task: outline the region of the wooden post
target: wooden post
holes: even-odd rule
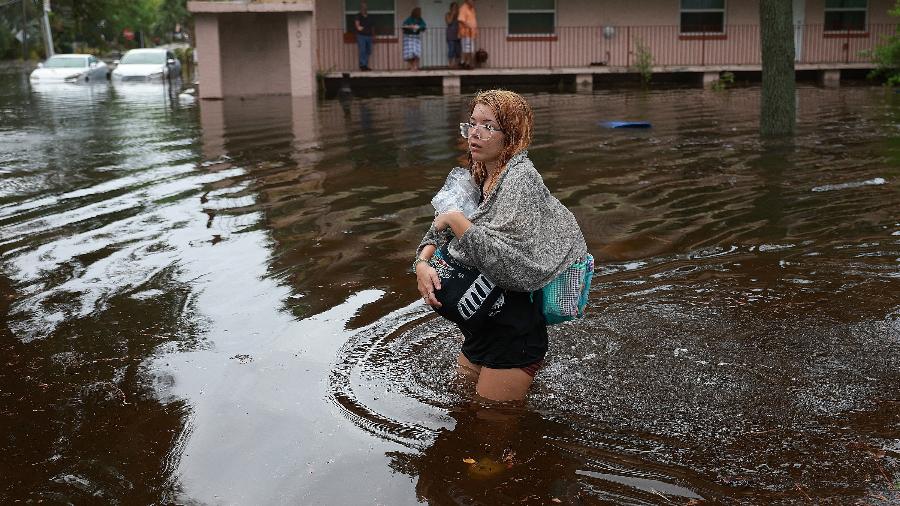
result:
[[[461,88],[461,78],[457,75],[449,75],[442,78],[442,87],[444,95],[459,95]]]
[[[839,69],[827,69],[818,71],[818,79],[821,86],[832,88],[840,87],[841,70]]]
[[[579,92],[585,92],[590,93],[593,89],[593,74],[588,73],[586,74],[576,74],[576,90]]]

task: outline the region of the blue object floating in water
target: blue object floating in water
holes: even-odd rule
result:
[[[600,122],[599,125],[608,128],[612,128],[616,129],[621,128],[651,128],[651,123],[642,121],[609,121],[605,122]]]

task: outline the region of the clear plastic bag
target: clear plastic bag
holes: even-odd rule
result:
[[[440,214],[451,211],[461,211],[468,219],[478,207],[481,192],[467,169],[461,167],[457,167],[451,170],[444,185],[431,201],[436,213]]]

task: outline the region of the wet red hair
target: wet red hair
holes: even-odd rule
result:
[[[470,104],[469,113],[471,115],[476,105],[483,105],[491,109],[495,116],[498,127],[505,133],[504,146],[499,159],[499,166],[504,167],[515,154],[528,148],[531,142],[533,134],[533,112],[530,106],[522,96],[514,92],[500,89],[495,89],[477,93]],[[469,166],[477,185],[483,184],[487,177],[487,171],[484,163],[473,161],[469,153]]]

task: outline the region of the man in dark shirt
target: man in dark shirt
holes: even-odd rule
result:
[[[371,70],[368,66],[368,61],[371,54],[374,34],[374,22],[368,15],[366,2],[361,2],[360,11],[354,21],[355,32],[359,53],[359,69],[365,71]]]

